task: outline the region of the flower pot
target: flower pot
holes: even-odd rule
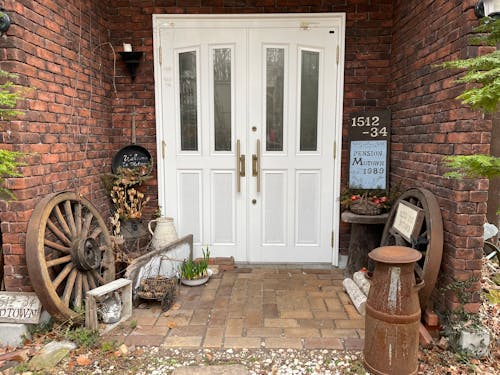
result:
[[[207,270],[207,275],[204,277],[196,279],[181,279],[181,283],[187,286],[197,286],[205,284],[213,273],[214,272],[210,269]]]

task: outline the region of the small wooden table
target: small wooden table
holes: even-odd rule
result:
[[[352,224],[348,254],[348,260],[346,269],[346,273],[350,277],[355,272],[368,265],[368,253],[375,248],[379,247],[385,223],[390,215],[387,213],[376,215],[359,215],[345,210],[341,215],[342,221]]]

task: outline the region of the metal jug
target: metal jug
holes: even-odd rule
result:
[[[153,250],[158,250],[165,247],[170,243],[178,239],[178,236],[174,225],[173,218],[169,217],[160,217],[160,218],[149,221],[148,227],[149,231],[153,237],[152,236],[151,246]],[[156,226],[154,232],[152,229],[152,224],[156,222]]]
[[[367,370],[374,374],[392,374],[396,375],[417,374],[418,362],[419,327],[421,312],[419,303],[418,290],[423,287],[423,281],[416,285],[414,270],[415,263],[422,257],[421,253],[413,249],[401,246],[384,246],[373,250],[368,254],[376,263],[366,304],[364,356],[364,363]]]

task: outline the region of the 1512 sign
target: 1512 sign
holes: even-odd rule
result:
[[[376,111],[358,112],[351,115],[349,130],[349,187],[361,189],[386,189],[388,178],[388,152],[390,144],[390,111],[386,110]]]

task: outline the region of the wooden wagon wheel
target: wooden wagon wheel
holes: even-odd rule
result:
[[[406,190],[400,197],[390,212],[389,217],[385,225],[381,241],[381,246],[398,245],[405,246],[414,248],[422,253],[422,259],[415,264],[415,272],[417,277],[425,283],[423,287],[419,292],[420,307],[424,311],[436,283],[440,267],[443,248],[443,226],[441,212],[436,197],[428,190],[420,188]],[[418,234],[409,242],[399,235],[393,230],[393,226],[398,206],[401,201],[405,201],[422,209],[424,213],[423,222]]]
[[[49,194],[36,205],[28,225],[26,245],[26,254],[28,270],[32,285],[46,310],[56,319],[61,320],[71,319],[80,320],[86,292],[115,278],[114,261],[111,239],[104,221],[95,207],[86,199],[73,192]]]

